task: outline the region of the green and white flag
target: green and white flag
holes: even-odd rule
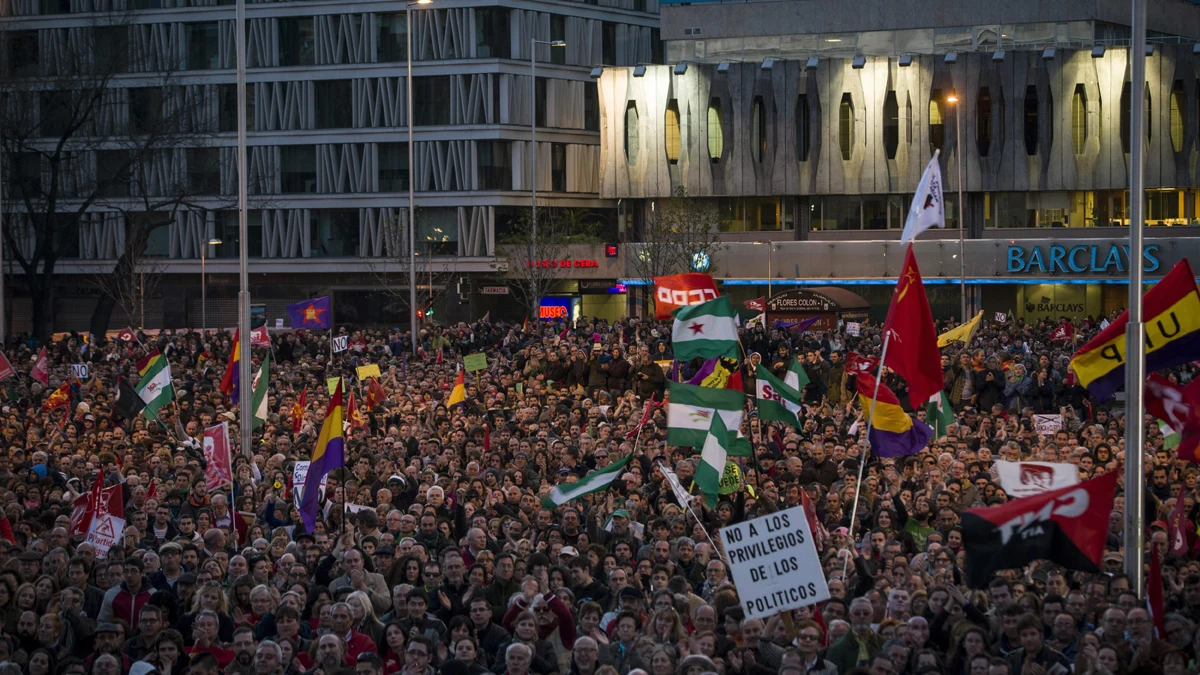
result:
[[[607,490],[613,482],[617,480],[633,455],[630,455],[607,466],[590,473],[574,483],[563,483],[555,486],[546,497],[542,498],[542,506],[548,509],[552,509],[584,496]]]
[[[253,381],[252,407],[253,413],[252,429],[263,425],[267,417],[267,406],[268,376],[270,352],[268,351],[265,355],[259,371]]]
[[[720,296],[712,300],[700,304],[681,307],[673,311],[674,319],[672,342],[675,358],[680,361],[687,361],[697,357],[708,359],[720,357],[738,358],[740,354],[736,322],[736,312],[729,296]]]
[[[793,356],[790,362],[786,373],[783,382],[798,392],[803,392],[804,387],[810,383],[807,373],[799,359]]]
[[[745,394],[740,390],[703,387],[682,383],[668,382],[668,389],[670,395],[667,412],[667,443],[678,446],[702,447],[711,426],[713,417],[720,416],[726,429],[740,430],[744,412]]]
[[[709,508],[715,508],[717,504],[720,484],[729,454],[728,447],[730,435],[720,415],[714,415],[702,447],[700,462],[696,469],[694,480],[696,484],[704,494]]]
[[[136,388],[138,394],[145,403],[145,408],[141,411],[142,416],[152,420],[157,418],[159,409],[173,400],[174,392],[170,367],[167,358],[160,358],[155,360],[138,384]]]
[[[1181,441],[1181,435],[1170,427],[1164,420],[1157,420],[1160,431],[1164,437],[1164,441],[1163,450],[1170,450],[1179,445]]]
[[[801,405],[799,392],[773,376],[767,369],[760,364],[756,370],[756,390],[757,410],[760,419],[785,422],[797,428],[801,426],[799,420]]]
[[[935,429],[934,438],[940,438],[946,436],[948,426],[955,423],[955,417],[949,400],[944,391],[940,391],[931,397],[927,404],[926,411],[926,423]]]

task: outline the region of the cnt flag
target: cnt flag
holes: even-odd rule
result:
[[[1097,573],[1104,548],[1117,482],[1122,472],[1114,471],[1092,480],[1029,497],[1014,500],[1002,505],[967,510],[962,515],[963,536],[967,559],[966,580],[971,588],[985,588],[995,571],[1020,567],[1034,560],[1047,559],[1069,569]]]
[[[907,249],[904,264],[884,324],[884,333],[889,339],[885,363],[907,381],[911,406],[915,409],[926,403],[944,384],[936,331],[918,266],[910,243]]]
[[[914,198],[907,215],[900,243],[909,243],[916,239],[920,234],[931,227],[945,228],[943,188],[939,162],[940,150],[936,150],[927,166],[915,191]]]
[[[1145,371],[1152,372],[1184,364],[1200,357],[1200,296],[1190,264],[1184,258],[1164,278],[1144,295],[1143,316],[1146,334]],[[1126,350],[1126,329],[1129,317],[1126,311],[1076,352],[1070,362],[1081,383],[1099,402],[1108,401],[1124,381]]]
[[[287,309],[292,328],[318,328],[327,329],[331,327],[331,301],[329,296],[323,296],[298,303],[289,305]]]
[[[145,403],[131,384],[122,377],[118,384],[118,394],[115,404],[115,411],[122,417],[127,420],[131,421],[137,418],[145,407]]]
[[[676,359],[684,361],[697,357],[707,359],[721,356],[738,359],[740,352],[735,318],[736,314],[730,296],[722,296],[700,304],[681,307],[675,310],[672,334],[672,344]]]
[[[314,532],[318,510],[319,488],[322,479],[333,470],[344,467],[345,462],[344,453],[343,422],[344,414],[342,394],[343,388],[340,381],[332,394],[316,445],[314,449],[304,483],[303,495],[299,510],[306,532]]]
[[[927,446],[934,430],[926,423],[912,418],[904,411],[897,397],[884,383],[879,383],[877,396],[875,390],[876,380],[871,374],[857,374],[857,389],[865,420],[871,425],[869,437],[870,450],[880,457],[895,457],[916,454]],[[872,402],[873,394],[877,397]]]

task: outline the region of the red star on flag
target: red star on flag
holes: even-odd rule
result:
[[[693,335],[699,334],[703,334],[704,330],[704,323],[694,322],[687,327],[692,331]]]

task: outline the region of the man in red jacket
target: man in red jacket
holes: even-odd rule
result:
[[[151,594],[150,589],[144,578],[144,562],[139,558],[128,558],[124,563],[124,580],[115,596],[102,607],[98,618],[98,622],[108,622],[118,619],[125,621],[132,630],[136,630],[139,622],[141,610],[149,601]]]

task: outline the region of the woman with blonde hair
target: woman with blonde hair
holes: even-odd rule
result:
[[[346,601],[351,609],[353,630],[368,636],[378,645],[383,643],[384,635],[384,626],[376,616],[369,596],[364,591],[354,591],[347,596]]]
[[[209,582],[200,588],[195,594],[189,612],[179,619],[176,629],[183,636],[189,647],[194,642],[193,633],[193,625],[196,615],[203,610],[210,610],[217,614],[219,622],[218,638],[223,642],[232,642],[235,625],[229,614],[227,597],[217,582]]]
[[[656,644],[670,646],[672,650],[687,634],[677,612],[672,608],[664,608],[655,612],[650,620],[644,625],[643,634],[653,640]]]

